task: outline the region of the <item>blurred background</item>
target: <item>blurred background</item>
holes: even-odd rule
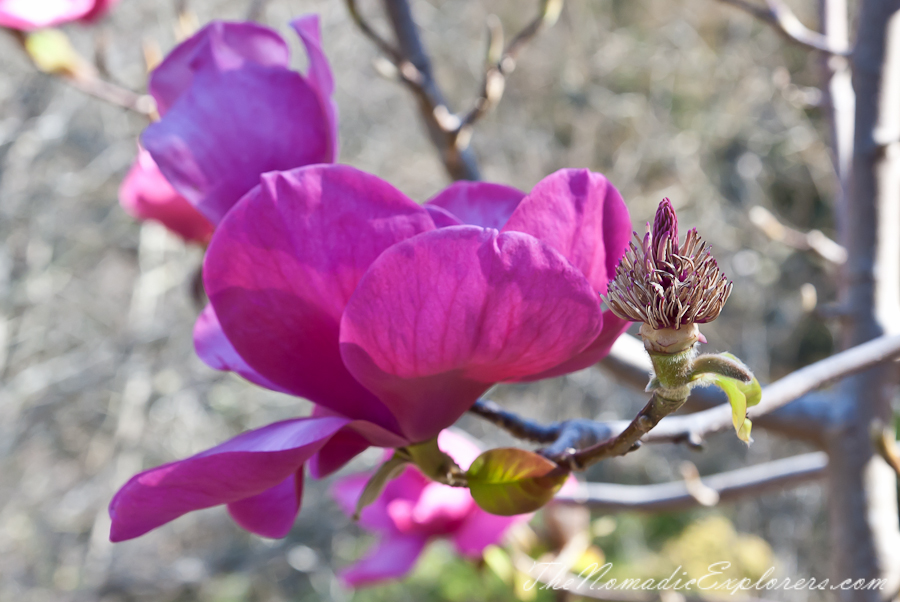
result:
[[[360,557],[373,540],[341,513],[328,494],[329,482],[307,481],[302,513],[287,539],[271,542],[241,531],[221,507],[191,514],[135,540],[111,545],[106,507],[114,491],[137,471],[196,453],[248,428],[308,413],[308,404],[206,368],[194,355],[190,333],[198,310],[189,293],[203,254],[153,223],[136,224],[117,204],[117,188],[137,152],[136,140],[147,122],[140,116],[93,99],[52,77],[37,72],[12,35],[0,35],[0,601],[285,601],[289,600],[428,601],[516,600],[516,594],[494,562],[478,566],[454,558],[449,545],[433,544],[409,580],[355,593],[335,579],[335,570]],[[523,53],[499,106],[478,124],[472,143],[486,178],[528,190],[542,177],[561,167],[587,167],[606,174],[623,194],[639,231],[664,196],[671,198],[685,227],[698,227],[736,287],[720,319],[704,329],[711,351],[733,351],[766,383],[830,353],[833,327],[812,311],[832,299],[833,268],[822,259],[770,239],[748,218],[753,207],[763,207],[789,226],[829,234],[833,173],[820,109],[818,56],[790,45],[748,16],[712,0],[567,0],[557,25],[542,32]],[[718,507],[658,515],[627,513],[574,518],[592,538],[588,558],[610,560],[624,576],[666,577],[679,565],[703,573],[710,562],[731,560],[738,576],[760,576],[772,565],[780,577],[827,577],[827,542],[822,489],[814,484]],[[320,12],[325,48],[336,75],[342,161],[376,174],[422,202],[448,184],[444,171],[421,126],[416,108],[405,88],[378,75],[375,48],[356,30],[341,1],[270,0],[260,19],[291,40],[298,69],[306,62],[287,21],[304,12]],[[244,19],[250,0],[124,0],[98,25],[64,27],[83,56],[100,58],[114,82],[141,92],[146,87],[146,49],[168,53],[191,22],[177,16],[183,9],[202,25],[211,19]],[[497,14],[509,34],[530,21],[538,3],[519,0],[414,0],[412,6],[435,64],[436,76],[454,110],[467,110],[481,84],[488,14]],[[805,447],[756,429],[749,449],[731,433],[716,434],[701,453],[672,445],[651,446],[593,468],[586,476],[591,480],[636,484],[680,480],[679,464],[688,459],[705,475],[802,452]],[[499,386],[490,397],[521,414],[546,421],[577,417],[632,419],[646,397],[618,383],[615,375],[595,368],[527,386]],[[458,425],[490,447],[512,442],[491,426],[467,416]],[[538,517],[529,528],[547,543],[555,532],[551,519]],[[373,467],[381,455],[374,449],[352,462],[345,473]],[[789,2],[805,23],[815,25],[814,2]],[[766,593],[782,601],[816,598],[808,591]],[[359,1],[376,25],[384,25],[378,2]],[[564,600],[551,592],[518,592],[523,599]]]

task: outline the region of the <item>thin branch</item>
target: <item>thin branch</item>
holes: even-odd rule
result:
[[[756,496],[765,492],[796,486],[822,477],[826,474],[828,461],[827,454],[823,452],[813,452],[701,478],[703,485],[718,494],[719,502],[726,502],[749,496]],[[687,480],[671,483],[648,485],[623,485],[607,483],[582,483],[577,491],[554,498],[556,502],[586,506],[606,513],[624,511],[664,512],[684,510],[702,505],[691,492]]]
[[[519,54],[541,29],[555,21],[561,9],[563,0],[541,0],[538,14],[504,49],[502,28],[496,20],[489,20],[490,38],[486,70],[480,94],[473,107],[465,116],[459,116],[451,111],[433,76],[431,62],[422,42],[407,0],[382,0],[396,38],[396,44],[390,42],[377,32],[362,14],[356,0],[345,0],[350,16],[363,34],[371,40],[396,69],[397,76],[416,96],[432,142],[439,151],[448,173],[455,179],[478,180],[480,175],[476,160],[469,147],[473,124],[498,102],[503,93],[506,77],[513,71]]]
[[[816,441],[821,437],[823,423],[829,419],[831,399],[821,393],[813,393],[796,400],[787,406],[759,418],[754,425],[794,438]],[[652,372],[652,364],[640,339],[626,334],[618,338],[607,357],[600,361],[600,365],[630,386],[640,391],[644,390]],[[716,387],[694,388],[684,408],[694,412],[708,409],[727,402],[726,394]],[[699,445],[703,442],[696,438],[693,443]]]
[[[765,7],[743,0],[718,0],[722,2],[737,7],[758,19],[773,26],[780,33],[793,42],[810,49],[841,56],[849,56],[850,52],[848,48],[840,46],[833,46],[828,37],[812,30],[803,25],[783,0],[767,0]]]
[[[707,435],[732,427],[731,407],[726,403],[689,415],[668,416],[673,410],[670,404],[654,395],[634,420],[602,422],[575,420],[543,426],[501,409],[491,402],[478,401],[471,411],[513,434],[537,443],[548,443],[552,436],[557,436],[541,453],[571,469],[580,470],[603,459],[626,454],[645,442],[685,442],[698,447]],[[765,387],[760,404],[749,409],[748,415],[752,420],[761,422],[763,417],[829,383],[900,356],[900,335],[880,337],[805,367]],[[820,402],[816,406],[819,413],[812,422],[812,430],[824,431],[827,427],[828,407]]]
[[[771,212],[760,206],[754,206],[749,213],[750,221],[772,240],[782,243],[797,250],[814,252],[824,259],[836,265],[843,265],[847,260],[847,250],[818,230],[803,232],[782,224]]]
[[[487,63],[481,90],[473,108],[462,118],[456,134],[465,138],[465,144],[468,138],[466,133],[474,123],[492,109],[500,100],[504,92],[506,79],[516,67],[516,62],[520,53],[544,27],[551,26],[556,20],[562,8],[563,0],[541,0],[539,12],[532,21],[515,36],[501,53],[498,48],[503,49],[503,32],[501,23],[495,18],[488,22],[489,36]]]

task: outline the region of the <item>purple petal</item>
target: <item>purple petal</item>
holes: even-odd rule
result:
[[[464,225],[464,223],[457,217],[445,209],[436,205],[426,203],[424,207],[428,212],[435,224],[436,228],[442,228],[446,227]]]
[[[338,153],[338,109],[333,97],[335,87],[333,75],[328,61],[322,47],[319,19],[318,15],[310,14],[296,19],[290,23],[301,39],[305,47],[309,60],[309,67],[306,77],[307,81],[317,93],[328,118],[333,144],[330,162],[336,161]]]
[[[385,580],[403,577],[410,571],[427,543],[427,538],[416,535],[401,535],[395,534],[384,538],[362,559],[338,574],[350,587],[358,587],[370,585]]]
[[[290,392],[264,377],[250,367],[239,355],[222,330],[212,305],[208,303],[195,323],[193,334],[195,349],[199,357],[210,367],[217,370],[234,372],[251,382],[268,389],[289,394]]]
[[[82,18],[94,8],[95,0],[5,0],[0,3],[0,26],[26,31],[55,25]]]
[[[234,502],[255,496],[277,485],[296,472],[310,456],[349,421],[341,418],[326,417],[289,420],[244,433],[216,447],[186,459],[161,466],[136,475],[121,488],[111,501],[109,510],[112,521],[110,539],[115,542],[137,537],[190,511]]]
[[[191,86],[196,73],[203,70],[222,71],[238,69],[249,63],[263,66],[287,68],[289,63],[289,48],[275,30],[250,22],[233,22],[213,21],[191,37],[178,45],[151,74],[148,87],[150,94],[155,98],[160,114],[164,115],[181,95]]]
[[[525,196],[524,192],[514,188],[498,184],[482,182],[457,181],[428,201],[427,205],[435,205],[448,211],[466,224],[498,229],[502,228]]]
[[[413,441],[423,441],[439,435],[440,430],[454,423],[484,391],[496,382],[519,379],[563,363],[586,347],[599,333],[601,318],[599,300],[586,279],[556,251],[530,236],[519,233],[502,233],[466,225],[432,231],[391,247],[374,262],[347,305],[341,324],[341,353],[350,372],[389,407],[400,424],[403,434]]]
[[[309,460],[308,465],[311,476],[316,479],[324,478],[338,470],[360,453],[372,445],[365,437],[349,428],[345,428],[338,433]]]
[[[347,300],[372,261],[387,247],[434,226],[426,211],[384,181],[347,166],[319,165],[287,172],[265,174],[261,186],[242,199],[218,228],[206,256],[204,271],[205,286],[223,329],[239,354],[255,371],[284,388],[350,418],[368,420],[397,434],[396,422],[385,406],[346,371],[338,348],[339,321]]]
[[[504,227],[503,231],[517,231],[531,234],[560,252],[587,277],[595,291],[605,295],[609,279],[614,275],[616,265],[624,253],[632,232],[630,218],[621,196],[603,175],[585,170],[563,169],[543,179],[519,205]]]
[[[185,199],[175,191],[160,171],[150,154],[141,148],[137,159],[120,186],[119,201],[124,210],[137,219],[157,221],[187,241],[207,243],[214,229],[213,225]]]
[[[246,65],[242,69],[220,73],[205,71],[196,74],[193,85],[181,96],[162,120],[148,127],[142,138],[145,146],[173,186],[215,224],[219,223],[227,212],[245,193],[258,184],[262,173],[329,161],[333,154],[330,128],[317,94],[300,75],[285,69]]]
[[[529,521],[533,514],[509,516],[499,516],[490,514],[479,508],[475,507],[460,528],[456,532],[453,537],[454,544],[460,554],[469,558],[478,559],[482,557],[483,551],[487,546],[500,543],[508,529],[515,524]]]
[[[230,503],[227,507],[230,515],[242,528],[267,538],[278,539],[285,537],[290,532],[301,506],[303,483],[302,467],[277,485],[254,496]]]
[[[631,323],[614,315],[610,310],[603,311],[603,319],[601,331],[591,344],[575,357],[547,371],[520,379],[522,381],[532,381],[554,377],[584,369],[595,364],[608,355],[612,346],[619,337],[627,330]]]

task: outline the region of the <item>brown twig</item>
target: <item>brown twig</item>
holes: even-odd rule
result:
[[[542,426],[500,409],[488,402],[478,401],[472,411],[514,435],[526,434],[525,439],[545,444],[554,433],[558,437],[541,453],[571,469],[580,470],[601,460],[626,454],[645,442],[685,442],[699,446],[706,436],[732,427],[731,407],[726,403],[691,415],[667,416],[677,408],[654,395],[634,420],[603,422],[580,420]],[[829,383],[872,367],[900,356],[900,335],[880,337],[805,367],[765,387],[759,404],[749,409],[748,416],[756,420]],[[813,428],[821,431],[827,429],[829,416],[826,412],[814,422]],[[818,406],[826,411],[828,406]]]
[[[485,72],[481,90],[473,108],[463,117],[456,131],[458,143],[467,143],[471,126],[493,108],[500,100],[504,92],[506,79],[516,67],[516,62],[521,52],[544,27],[552,25],[561,11],[563,0],[541,0],[539,11],[535,18],[515,36],[504,49],[502,24],[496,17],[488,21],[489,39]]]
[[[705,477],[701,480],[704,487],[717,495],[721,503],[797,485],[823,477],[827,472],[828,457],[824,452],[813,452]],[[690,484],[686,481],[649,485],[623,485],[607,483],[586,483],[581,485],[577,491],[554,498],[555,502],[587,506],[605,513],[624,511],[664,512],[685,510],[702,504],[691,492]]]
[[[556,19],[564,0],[541,0],[539,13],[504,49],[502,28],[496,19],[489,20],[489,41],[487,66],[480,94],[472,109],[462,117],[452,112],[434,78],[430,59],[424,47],[407,0],[384,0],[384,6],[396,40],[396,44],[390,42],[375,30],[361,12],[356,0],[345,0],[351,17],[362,33],[371,40],[394,67],[398,77],[416,96],[432,142],[439,151],[445,167],[453,179],[477,180],[481,176],[476,160],[469,147],[473,124],[494,106],[502,96],[506,78],[514,69],[517,58],[526,45],[543,27]]]
[[[781,34],[793,42],[810,49],[841,56],[849,56],[850,52],[848,48],[834,46],[827,36],[812,30],[803,25],[783,0],[767,0],[765,7],[743,0],[718,0],[722,2],[737,7],[760,20],[771,25]]]
[[[772,240],[782,243],[797,250],[814,252],[824,259],[836,265],[843,265],[847,259],[847,252],[843,247],[818,230],[803,232],[785,225],[778,220],[776,216],[766,209],[760,206],[754,206],[749,213],[750,221]]]

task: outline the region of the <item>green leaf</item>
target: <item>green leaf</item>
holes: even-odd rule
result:
[[[755,377],[748,383],[722,375],[708,373],[699,376],[698,380],[708,382],[721,388],[727,395],[732,408],[732,421],[738,437],[743,441],[748,443],[752,441],[750,434],[752,423],[746,416],[748,408],[757,405],[761,399],[761,386]]]
[[[699,356],[692,361],[692,369],[691,376],[692,380],[696,380],[704,374],[717,374],[741,381],[745,383],[750,383],[753,377],[749,369],[735,355],[728,353],[722,353],[720,354],[704,354]]]
[[[436,437],[425,442],[398,449],[397,453],[405,457],[410,461],[418,466],[422,473],[432,480],[442,483],[448,484],[453,478],[462,474],[461,470],[453,459],[439,448]]]
[[[366,485],[357,502],[356,508],[353,516],[353,520],[359,520],[362,510],[375,501],[382,492],[389,481],[399,475],[403,468],[410,463],[408,459],[402,455],[395,453],[391,458],[382,464],[369,480]]]
[[[499,448],[484,452],[473,462],[466,474],[471,494],[478,505],[487,512],[503,516],[509,516],[533,512],[549,502],[566,480],[568,473],[549,460],[535,453],[515,448]]]
[[[35,65],[42,71],[49,73],[73,74],[77,72],[82,64],[82,60],[71,44],[65,33],[56,29],[43,29],[27,35],[25,47]]]

